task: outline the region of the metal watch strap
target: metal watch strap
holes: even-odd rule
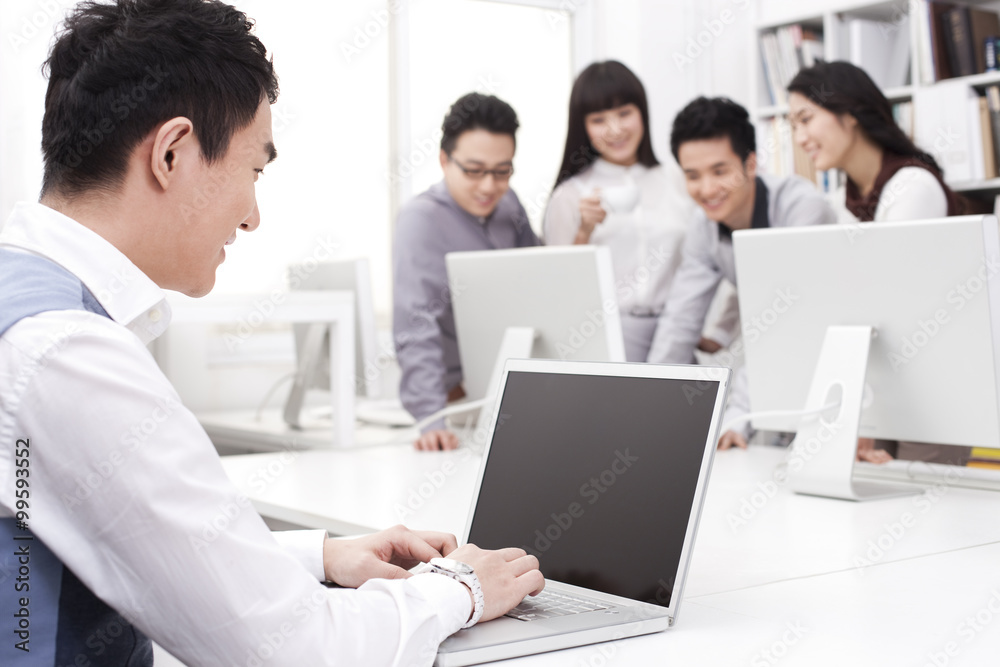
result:
[[[429,561],[427,571],[444,575],[454,579],[467,586],[472,593],[474,601],[474,609],[471,618],[460,629],[465,629],[474,625],[482,618],[485,608],[485,600],[479,580],[473,569],[465,563],[460,563],[469,568],[470,572],[466,574],[455,571],[441,564],[435,563],[435,561],[447,561],[451,559],[440,559],[436,558]]]

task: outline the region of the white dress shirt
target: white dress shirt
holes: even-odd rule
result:
[[[324,531],[293,532],[278,540],[227,477],[208,437],[144,347],[167,328],[171,313],[162,291],[116,248],[88,228],[41,204],[18,204],[0,235],[0,247],[47,257],[81,279],[111,318],[81,310],[48,312],[21,320],[0,337],[0,480],[14,480],[14,442],[30,438],[30,529],[97,595],[164,648],[189,665],[431,665],[439,643],[462,626],[471,612],[471,601],[464,585],[441,575],[425,574],[397,581],[373,580],[356,590],[322,587]],[[14,483],[0,483],[0,517],[15,516]]]
[[[579,206],[581,198],[592,195],[595,189],[631,185],[639,188],[639,204],[630,212],[608,212],[603,222],[596,226],[590,238],[590,243],[610,247],[612,258],[619,306],[622,313],[634,311],[659,313],[665,303],[671,280],[681,260],[681,247],[696,204],[684,193],[682,184],[671,180],[669,173],[663,165],[650,168],[638,163],[630,166],[615,165],[598,157],[591,166],[559,185],[554,191],[547,207],[544,224],[544,239],[547,245],[569,245],[573,243],[581,222]]]

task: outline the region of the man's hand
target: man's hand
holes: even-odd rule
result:
[[[356,539],[348,540],[326,539],[323,552],[324,569],[327,580],[345,587],[356,588],[372,578],[397,579],[413,576],[408,570],[418,564],[436,557],[446,556],[457,548],[456,538],[451,534],[427,531],[412,531],[399,524],[392,528]]]
[[[735,431],[729,430],[724,433],[719,439],[717,448],[720,450],[724,450],[735,447],[746,449],[748,445],[746,440],[742,434]]]
[[[885,463],[894,459],[886,450],[875,449],[874,444],[874,439],[870,438],[859,438],[856,456],[856,460],[879,464]]]
[[[600,203],[599,190],[595,189],[592,195],[581,199],[579,207],[581,218],[580,226],[575,239],[575,244],[587,244],[597,224],[600,224],[606,218],[606,212]]]
[[[722,345],[718,342],[712,339],[705,337],[701,337],[697,346],[698,350],[711,354],[715,354],[722,349]]]
[[[507,548],[494,551],[483,550],[473,545],[465,545],[451,553],[448,557],[470,565],[475,571],[484,595],[485,611],[480,621],[487,621],[501,616],[520,603],[526,595],[536,595],[542,591],[545,585],[544,578],[538,568],[539,564],[537,558],[518,548]]]
[[[459,445],[459,440],[456,434],[449,430],[443,429],[431,430],[424,433],[417,438],[414,443],[415,450],[424,451],[452,450],[457,449]]]

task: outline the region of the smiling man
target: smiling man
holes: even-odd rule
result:
[[[544,584],[535,559],[519,549],[483,551],[443,533],[413,533],[400,526],[356,540],[329,540],[323,530],[272,533],[228,479],[205,432],[155,364],[145,345],[165,331],[171,317],[163,288],[199,297],[210,291],[229,244],[261,223],[254,188],[265,167],[277,155],[272,139],[270,106],[278,95],[277,77],[245,14],[213,0],[119,0],[82,3],[72,10],[50,53],[42,135],[44,174],[40,202],[18,204],[0,234],[0,581],[0,615],[5,621],[0,664],[152,666],[151,637],[188,665],[430,665],[440,641],[460,628],[501,615]],[[410,576],[409,567],[437,558],[434,571]],[[330,591],[323,580],[349,588]]]
[[[519,124],[514,110],[505,101],[473,92],[454,102],[442,125],[440,161],[444,179],[406,204],[398,216],[394,249],[394,303],[393,326],[397,357],[402,373],[399,393],[404,406],[418,421],[445,407],[448,401],[465,397],[444,254],[449,252],[514,248],[539,245],[524,209],[509,186],[515,150],[515,133]],[[439,421],[428,426],[414,443],[418,450],[455,449],[458,445],[458,438]]]
[[[812,183],[798,176],[783,178],[757,174],[755,133],[746,109],[728,99],[699,97],[682,110],[674,120],[671,136],[671,149],[685,176],[688,193],[700,207],[686,237],[681,264],[676,275],[664,310],[660,317],[647,360],[654,363],[695,363],[694,354],[715,292],[724,277],[736,286],[736,277],[732,233],[742,229],[827,224],[835,222],[835,215],[823,196]],[[748,408],[744,365],[734,379],[724,423],[745,414]],[[719,448],[746,447],[750,425],[722,433]],[[748,321],[750,314],[742,313],[743,321]]]

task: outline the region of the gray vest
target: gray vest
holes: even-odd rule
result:
[[[31,531],[32,513],[30,497],[31,458],[41,447],[70,447],[73,443],[50,443],[31,441],[31,433],[13,434],[14,442],[2,442],[0,447],[15,447],[15,459],[28,459],[28,503],[21,518],[0,518],[0,631],[0,665],[37,665],[41,666],[88,665],[95,667],[153,667],[153,655],[151,641],[93,593]],[[41,257],[0,249],[0,336],[22,319],[53,310],[84,310],[106,317],[107,313],[77,278],[54,263]],[[1,481],[14,486],[16,477]]]

